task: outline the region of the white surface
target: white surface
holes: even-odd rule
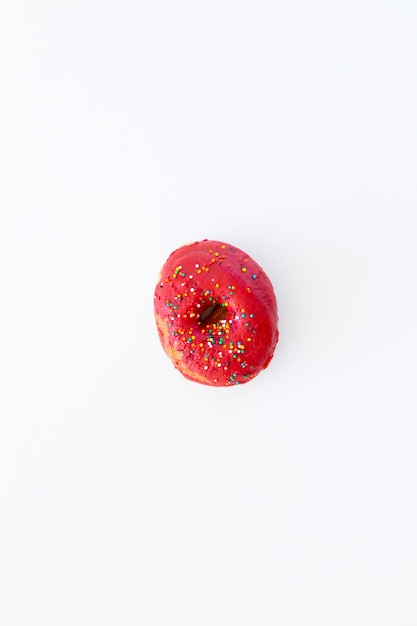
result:
[[[215,625],[413,625],[417,624],[416,391],[416,174],[417,170],[416,5],[412,2],[132,2],[60,2],[3,0],[0,13],[1,113],[0,263],[1,289],[0,506],[0,623],[6,626]],[[269,368],[250,384],[234,388],[211,389],[186,381],[174,370],[159,345],[153,319],[153,289],[160,266],[175,247],[203,237],[222,239],[241,247],[262,264],[275,285],[280,307],[281,344]]]

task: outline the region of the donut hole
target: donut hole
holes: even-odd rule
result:
[[[218,303],[215,303],[208,306],[201,312],[198,324],[201,326],[207,326],[213,324],[226,319],[228,314],[227,308]]]

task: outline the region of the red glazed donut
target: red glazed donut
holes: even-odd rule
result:
[[[162,346],[178,370],[188,379],[211,386],[227,386],[245,383],[251,380],[269,365],[278,341],[278,320],[277,303],[272,284],[263,270],[248,254],[229,244],[208,239],[183,246],[171,253],[162,268],[154,296],[154,312]]]

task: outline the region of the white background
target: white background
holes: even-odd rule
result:
[[[73,626],[390,625],[417,625],[416,227],[417,173],[416,3],[410,1],[297,2],[253,1],[60,1],[2,0],[0,14],[1,111],[0,260],[0,622],[6,626]],[[280,307],[280,345],[269,368],[247,385],[223,389],[208,388],[183,379],[161,350],[153,319],[153,291],[160,267],[173,248],[204,237],[224,240],[246,250],[264,267],[275,287]]]

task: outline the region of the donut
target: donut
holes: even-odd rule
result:
[[[187,379],[210,386],[225,387],[249,382],[268,366],[273,356],[279,338],[277,301],[272,284],[262,268],[247,253],[232,245],[219,241],[205,239],[181,246],[171,253],[162,267],[154,292],[154,314],[161,344],[177,370]]]

